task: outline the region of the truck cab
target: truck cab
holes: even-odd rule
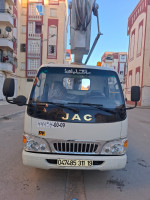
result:
[[[34,81],[33,86],[28,99],[24,96],[20,96],[10,99],[14,94],[14,79],[7,78],[4,83],[3,89],[3,93],[9,103],[16,104],[20,106],[26,105],[24,124],[23,144],[24,144],[22,155],[24,165],[45,169],[50,169],[54,168],[61,169],[70,169],[103,170],[123,169],[126,165],[127,159],[126,151],[128,142],[127,135],[128,122],[126,110],[135,108],[140,98],[140,88],[134,85],[131,89],[131,101],[135,101],[135,107],[126,108],[125,100],[117,72],[110,68],[80,65],[63,65],[49,64],[47,65],[42,65],[39,69],[36,77]]]
[[[127,142],[127,118],[125,102],[120,82],[117,73],[111,69],[91,66],[69,65],[43,65],[39,70],[35,79],[29,99],[25,114],[23,142],[24,142],[24,147],[22,155],[24,165],[46,169],[56,168],[79,169],[88,169],[103,170],[120,169],[125,167],[127,158],[126,154]]]

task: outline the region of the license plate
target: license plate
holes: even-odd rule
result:
[[[57,162],[57,166],[66,167],[64,166],[73,167],[89,167],[93,166],[93,161],[89,160],[72,160],[58,159]]]

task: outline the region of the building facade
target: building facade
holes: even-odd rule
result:
[[[17,19],[18,15],[17,10],[17,0],[1,0],[0,3],[0,100],[3,100],[4,98],[2,91],[3,85],[5,78],[9,76],[13,76],[17,67]],[[16,87],[17,85],[17,80],[15,77]],[[16,97],[17,90],[15,90],[15,95]]]
[[[101,60],[101,64],[102,62],[101,66],[104,67],[110,67],[114,68],[114,70],[118,73],[123,89],[125,88],[126,77],[127,71],[127,58],[128,56],[126,52],[105,52],[102,57]]]
[[[19,54],[18,64],[19,66],[17,70],[17,75],[20,77],[19,80],[18,94],[22,94],[28,96],[33,80],[36,74],[39,67],[43,64],[50,63],[54,63],[59,64],[65,63],[66,55],[67,30],[68,24],[68,15],[67,0],[18,0],[19,2],[18,4],[20,13],[18,17],[18,37],[20,45],[18,48],[18,56]]]
[[[129,17],[128,22],[128,31],[127,33],[129,37],[129,43],[128,64],[127,80],[126,87],[126,97],[128,101],[128,103],[131,103],[130,98],[131,100],[131,87],[135,85],[141,87],[141,99],[138,105],[146,106],[150,106],[150,0],[140,0],[138,4]]]

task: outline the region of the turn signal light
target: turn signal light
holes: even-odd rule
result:
[[[127,139],[124,143],[124,147],[127,148],[128,142],[128,141]]]
[[[24,144],[27,143],[27,139],[23,134],[23,142]]]

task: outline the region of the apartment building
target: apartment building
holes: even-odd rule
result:
[[[126,77],[127,71],[127,58],[128,56],[126,52],[105,52],[102,57],[101,60],[101,64],[102,62],[101,66],[103,67],[105,66],[114,68],[114,70],[118,73],[123,89],[125,88]]]
[[[138,105],[146,106],[150,106],[150,0],[140,0],[139,2],[129,17],[128,22],[128,31],[127,33],[129,37],[129,49],[128,68],[127,79],[126,92],[126,96],[128,100],[128,103],[131,103],[130,99],[131,93],[131,88],[134,84],[141,87],[141,99]]]
[[[17,67],[17,13],[17,1],[15,0],[0,0],[0,100],[3,100],[4,98],[2,91],[4,81],[6,77],[13,75],[14,74]],[[16,85],[17,87],[17,79],[15,79]],[[17,91],[15,89],[15,97]]]
[[[67,0],[18,0],[18,7],[19,11],[18,22],[18,38],[19,42],[18,53],[19,57],[18,58],[18,65],[17,74],[20,78],[19,79],[18,94],[23,94],[26,96],[28,96],[33,80],[35,76],[40,65],[48,63],[61,63],[59,64],[65,63],[66,55],[67,30],[68,24],[68,13]]]

